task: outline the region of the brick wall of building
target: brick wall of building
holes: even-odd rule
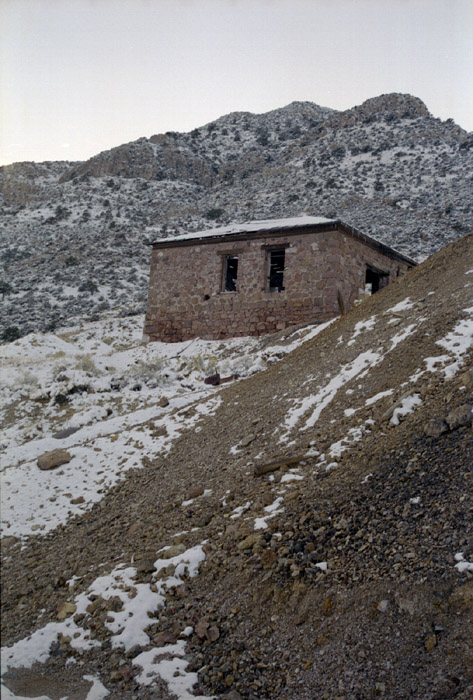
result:
[[[382,250],[340,230],[316,231],[304,230],[229,241],[187,243],[181,246],[159,243],[152,250],[148,304],[144,333],[144,340],[174,342],[199,337],[216,339],[270,333],[294,324],[323,321],[339,314],[341,302],[347,311],[364,288],[367,265],[389,273],[391,279],[407,271],[407,264],[386,254]],[[269,292],[269,250],[285,248],[284,291]],[[225,255],[238,255],[238,269],[237,288],[235,292],[223,291]]]

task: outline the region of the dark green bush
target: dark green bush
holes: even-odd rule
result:
[[[21,337],[21,333],[17,326],[10,326],[5,328],[1,336],[1,340],[4,342],[13,342]]]
[[[213,208],[208,211],[207,211],[205,216],[209,219],[216,220],[220,219],[225,213],[224,209],[218,208]]]

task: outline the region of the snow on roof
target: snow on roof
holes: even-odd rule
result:
[[[290,218],[263,220],[230,224],[224,227],[215,228],[202,231],[188,233],[163,239],[155,242],[171,242],[205,238],[210,237],[219,237],[243,233],[247,233],[285,229],[289,229],[314,225],[336,223],[337,219],[329,219],[324,217],[302,216]]]

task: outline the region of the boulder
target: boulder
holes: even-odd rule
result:
[[[469,404],[464,404],[457,407],[450,412],[447,416],[446,421],[451,431],[460,427],[465,425],[469,425],[472,421],[472,409],[473,407]]]
[[[71,461],[72,455],[67,451],[63,449],[57,449],[44,453],[39,458],[38,456],[37,464],[40,470],[49,470],[54,469],[58,467]]]

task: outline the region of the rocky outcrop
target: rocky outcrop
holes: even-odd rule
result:
[[[180,180],[192,182],[204,186],[210,186],[212,182],[212,167],[203,159],[198,157],[187,149],[179,147],[172,138],[164,136],[162,140],[155,136],[150,139],[142,138],[132,142],[101,153],[85,162],[69,170],[60,178],[60,182],[68,182],[81,176],[102,177],[111,176],[125,178],[139,178],[147,180]]]

